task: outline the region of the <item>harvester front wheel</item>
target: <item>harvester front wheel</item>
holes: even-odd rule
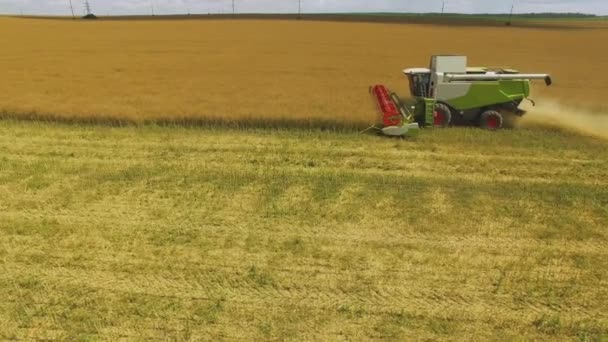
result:
[[[498,130],[502,128],[504,124],[504,119],[501,113],[493,110],[488,110],[481,114],[479,123],[481,128],[489,130]]]
[[[444,128],[449,126],[452,120],[452,116],[450,108],[446,105],[441,103],[437,103],[434,110],[433,117],[434,123],[434,127],[439,128]]]

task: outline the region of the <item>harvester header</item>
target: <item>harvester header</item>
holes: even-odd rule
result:
[[[370,88],[383,116],[383,134],[394,136],[412,136],[417,134],[420,127],[447,127],[453,125],[469,125],[474,124],[486,129],[495,130],[504,127],[504,116],[509,115],[523,116],[525,112],[518,107],[530,94],[530,81],[535,80],[543,80],[548,87],[553,83],[550,74],[524,74],[512,69],[493,69],[482,67],[468,67],[466,56],[432,56],[429,68],[411,68],[403,71],[409,81],[411,96],[414,102],[406,105],[399,96],[381,84]]]

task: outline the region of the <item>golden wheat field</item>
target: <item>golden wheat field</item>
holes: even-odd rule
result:
[[[0,18],[0,340],[154,340],[457,341],[495,340],[566,341],[608,341],[608,151],[605,109],[608,27],[605,22],[578,21],[530,28],[263,20],[114,20],[86,21]],[[417,139],[389,139],[351,129],[322,129],[323,120],[364,128],[376,120],[376,109],[367,93],[369,84],[383,82],[405,95],[408,85],[401,75],[402,68],[427,65],[430,54],[465,53],[476,65],[511,66],[526,72],[552,72],[556,86],[535,86],[538,106],[522,120],[520,129],[488,131],[467,127],[423,130]],[[193,121],[202,125],[159,125],[155,123]],[[216,120],[232,121],[235,125],[203,125]],[[104,125],[118,122],[153,123],[141,125]],[[546,128],[547,123],[572,129]],[[243,125],[261,120],[264,125]]]
[[[510,66],[526,72],[548,72],[554,74],[555,86],[548,89],[538,84],[533,97],[552,98],[578,107],[604,109],[608,85],[602,76],[608,68],[608,47],[600,42],[608,42],[608,27],[602,22],[583,24],[575,22],[568,28],[452,27],[448,26],[292,21],[230,20],[203,20],[105,21],[93,22],[8,18],[0,18],[0,67],[2,71],[0,86],[0,111],[6,116],[47,116],[64,118],[111,119],[140,122],[149,120],[218,119],[231,121],[256,120],[335,120],[341,122],[368,124],[375,121],[375,111],[367,94],[368,86],[375,83],[385,83],[407,96],[407,83],[400,73],[403,68],[415,66],[426,66],[431,54],[450,53],[469,55],[471,65]]]

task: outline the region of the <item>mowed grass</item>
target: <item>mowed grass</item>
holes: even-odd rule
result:
[[[468,55],[472,66],[509,66],[525,72],[553,73],[556,85],[547,89],[541,81],[534,89],[533,97],[542,102],[543,97],[550,97],[572,106],[606,111],[605,96],[608,86],[602,76],[608,68],[608,48],[602,42],[608,41],[608,27],[600,22],[564,21],[562,28],[483,27],[465,26],[329,22],[274,20],[188,20],[88,21],[0,18],[1,46],[0,116],[15,118],[39,118],[87,121],[141,122],[151,121],[198,122],[222,121],[263,124],[293,122],[300,126],[346,126],[367,127],[377,121],[376,109],[368,95],[368,86],[383,82],[403,96],[409,95],[408,85],[401,71],[409,67],[427,67],[431,55],[444,53]]]
[[[118,128],[1,121],[0,126],[0,339],[178,339],[316,340],[419,339],[565,340],[600,341],[608,338],[608,181],[606,174],[608,155],[605,142],[553,131],[522,130],[491,133],[472,129],[428,130],[416,141],[387,139],[369,135],[296,130],[237,130],[147,126]]]

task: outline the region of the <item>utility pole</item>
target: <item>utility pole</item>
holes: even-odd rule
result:
[[[69,5],[71,10],[72,18],[75,19],[75,16],[73,7],[72,0],[69,0]]]
[[[92,14],[91,8],[90,4],[88,0],[85,0],[85,5],[86,15],[88,15]]]
[[[513,0],[510,13],[508,21],[506,25],[509,26],[513,25],[512,24],[512,20],[514,9],[515,0]]]
[[[151,11],[151,15],[154,16],[155,16],[154,8],[154,4],[152,0],[150,0]]]
[[[443,1],[442,6],[441,14],[443,15],[445,10],[445,1]]]
[[[235,0],[232,0],[232,14],[235,15]]]
[[[302,9],[301,4],[301,0],[298,0],[298,19],[302,18],[301,17]]]

